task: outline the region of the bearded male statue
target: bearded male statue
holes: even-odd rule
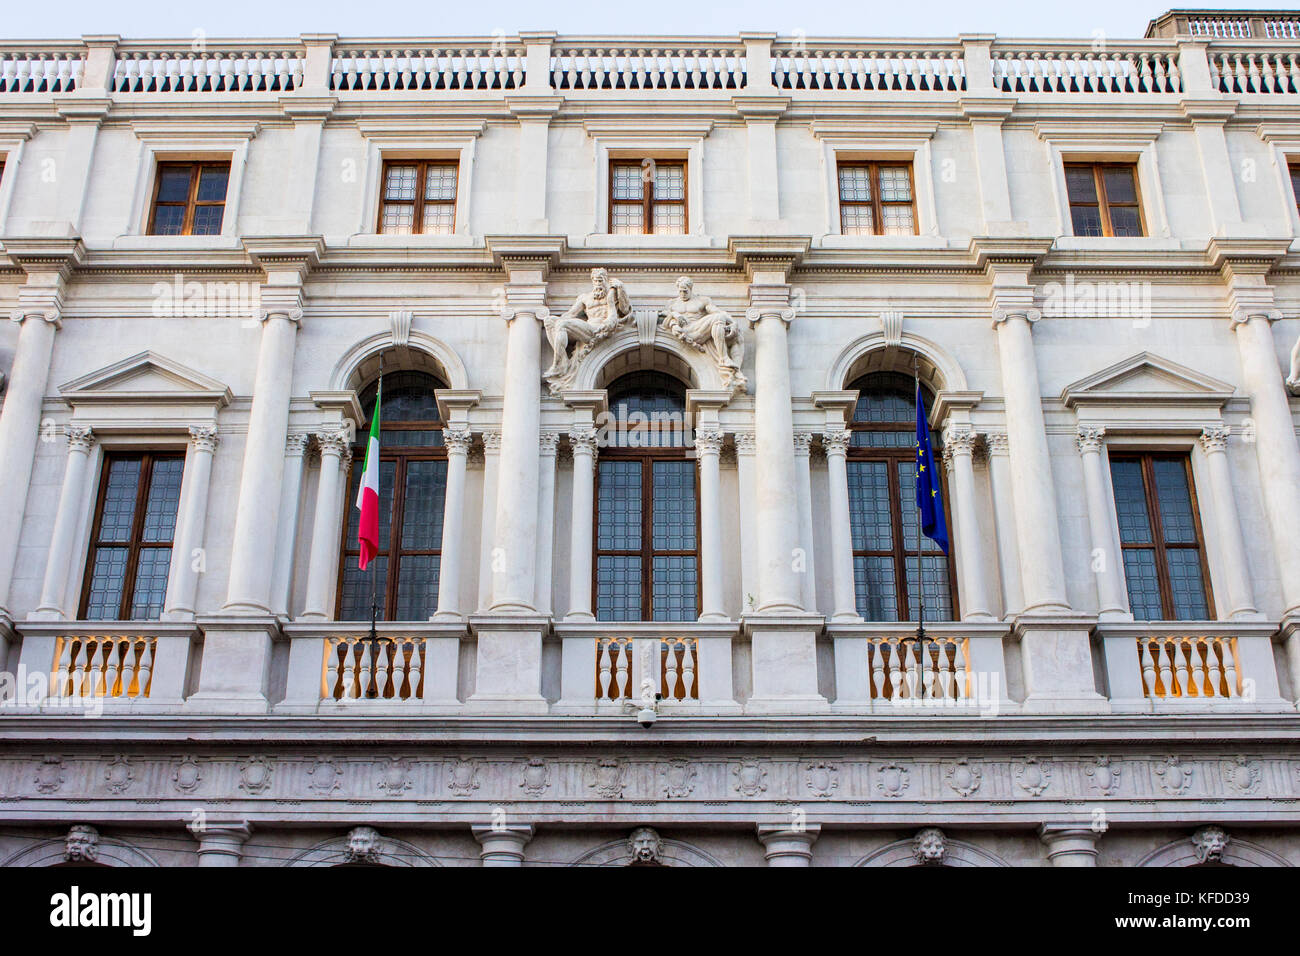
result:
[[[693,293],[693,280],[687,276],[681,276],[676,280],[677,297],[670,301],[660,314],[664,330],[686,344],[706,354],[717,367],[724,387],[734,392],[746,390],[747,382],[741,370],[744,354],[744,339],[741,327],[729,313],[716,307],[710,297]]]
[[[1298,337],[1295,345],[1292,350],[1290,358],[1290,370],[1286,381],[1286,385],[1289,391],[1294,395],[1300,396],[1300,337]]]
[[[553,362],[543,375],[554,391],[567,387],[575,377],[582,360],[595,344],[612,334],[632,317],[632,311],[625,287],[621,281],[610,277],[604,268],[592,269],[592,290],[579,295],[567,312],[547,319],[545,323],[546,334],[554,354]]]

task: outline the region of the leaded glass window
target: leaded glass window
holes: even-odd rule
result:
[[[1144,235],[1137,183],[1136,167],[1132,164],[1098,163],[1071,163],[1064,166],[1067,194],[1071,215],[1073,234],[1077,236],[1101,236],[1136,237]]]
[[[384,164],[378,231],[383,234],[426,234],[449,235],[455,233],[458,178],[458,163],[453,160],[392,160]]]
[[[155,235],[219,235],[222,230],[230,169],[230,162],[158,163],[148,233]]]
[[[838,188],[842,235],[914,235],[916,231],[915,197],[912,180],[912,167],[910,163],[886,162],[844,161],[838,164]]]
[[[609,231],[614,234],[684,234],[687,230],[686,165],[680,161],[664,161],[647,158],[643,160],[614,160],[610,166],[610,216]]]

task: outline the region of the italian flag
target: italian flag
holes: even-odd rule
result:
[[[378,550],[379,500],[379,451],[380,410],[382,399],[382,376],[379,382],[366,452],[364,467],[356,504],[360,512],[358,535],[359,558],[357,567],[364,571]]]

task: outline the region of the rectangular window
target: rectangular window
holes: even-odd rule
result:
[[[1111,456],[1110,465],[1131,614],[1138,620],[1209,620],[1212,612],[1198,511],[1187,455]]]
[[[686,167],[684,162],[661,161],[647,158],[643,160],[616,160],[611,162],[610,179],[610,214],[609,231],[613,234],[636,234],[679,235],[687,232]]]
[[[1073,234],[1079,236],[1138,237],[1145,235],[1137,182],[1136,165],[1124,163],[1066,163],[1064,168]]]
[[[381,234],[407,235],[416,234],[450,235],[455,232],[458,183],[458,163],[453,160],[397,160],[384,163],[378,230]]]
[[[219,235],[222,230],[230,168],[230,162],[167,162],[158,164],[149,228],[150,235]]]
[[[158,620],[165,600],[184,462],[182,454],[144,453],[107,454],[102,471],[80,612],[83,620]]]
[[[846,161],[838,163],[838,189],[842,235],[916,235],[915,195],[911,163]]]

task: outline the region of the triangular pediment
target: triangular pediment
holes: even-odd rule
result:
[[[1068,407],[1084,404],[1099,404],[1167,402],[1191,402],[1221,405],[1234,394],[1234,386],[1152,353],[1142,352],[1066,386],[1061,395],[1062,402]]]
[[[144,351],[90,373],[61,386],[60,391],[65,400],[73,404],[100,401],[180,401],[211,402],[220,407],[229,403],[232,395],[228,386],[180,363],[151,351]]]

